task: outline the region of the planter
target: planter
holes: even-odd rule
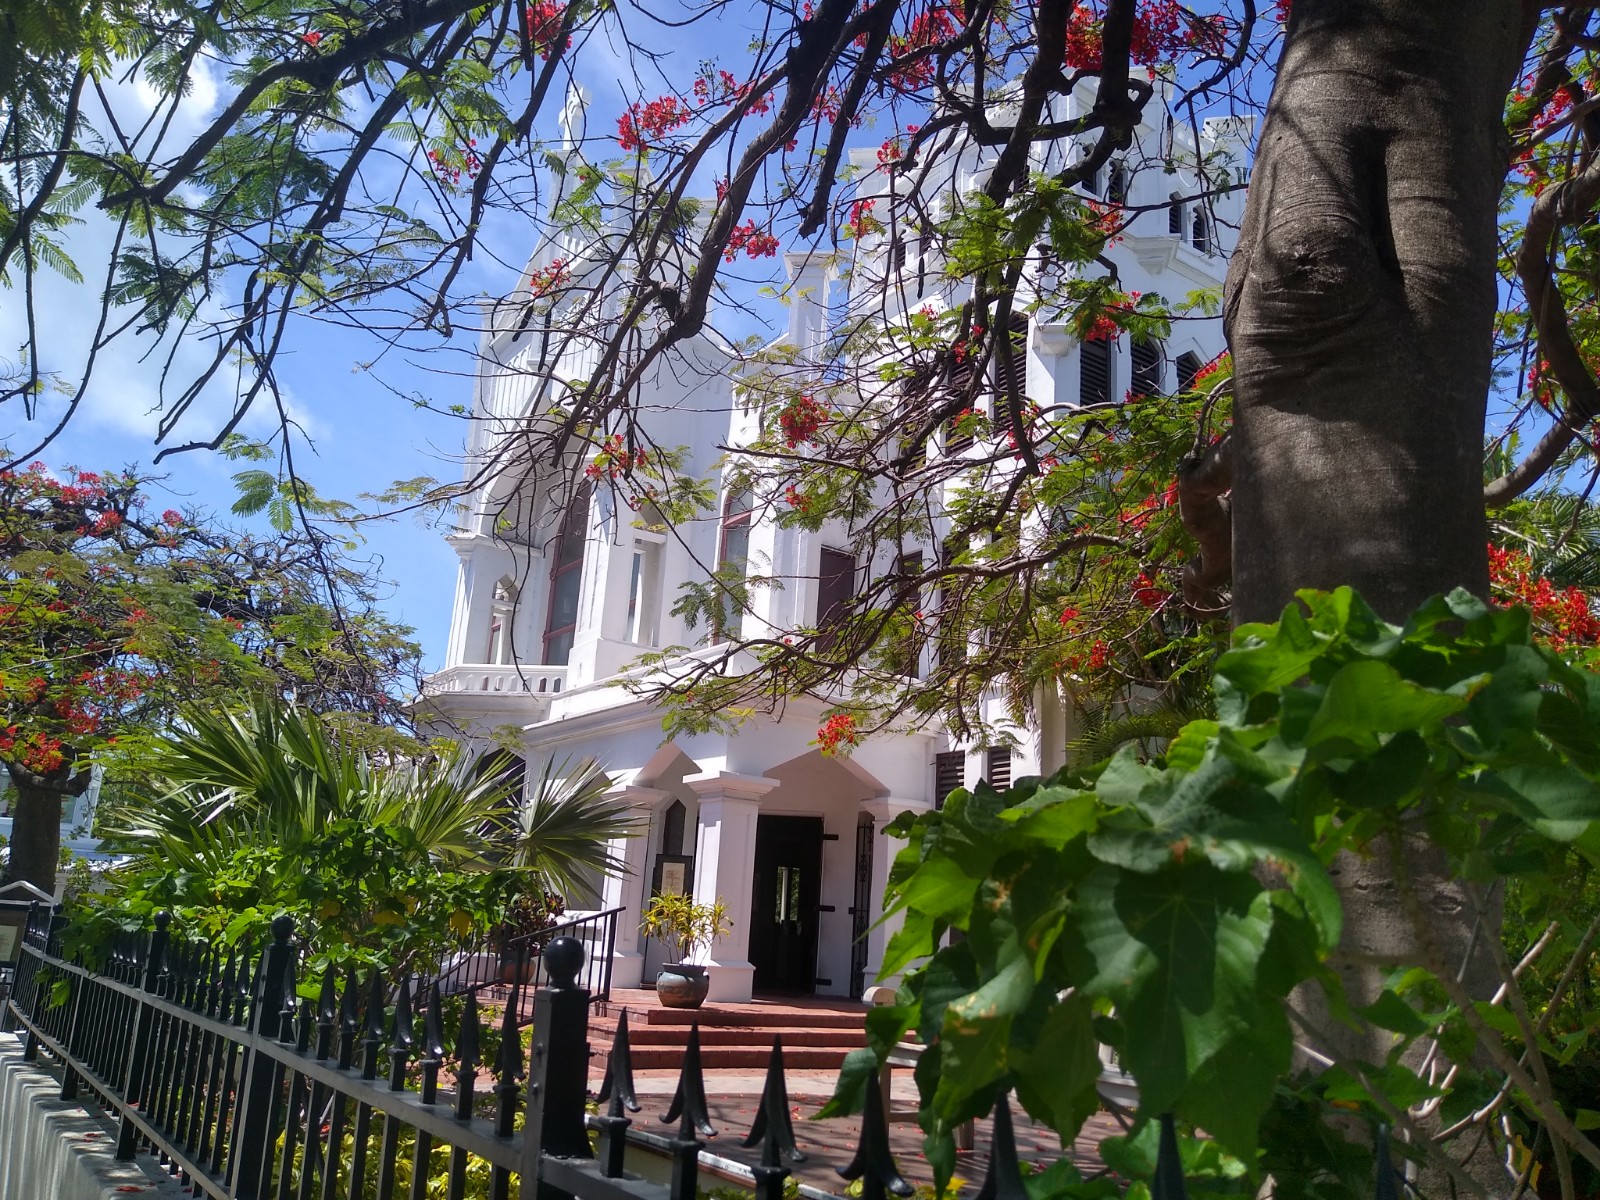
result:
[[[710,981],[706,966],[698,964],[679,963],[661,966],[656,981],[656,992],[661,1003],[664,1007],[693,1009],[701,1007],[708,994]]]

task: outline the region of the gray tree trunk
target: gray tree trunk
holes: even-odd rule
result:
[[[1516,0],[1294,0],[1283,56],[1263,126],[1241,238],[1226,281],[1225,322],[1235,370],[1232,520],[1235,619],[1274,620],[1298,588],[1354,585],[1385,618],[1400,620],[1426,597],[1461,585],[1483,596],[1488,589],[1482,459],[1497,283],[1496,213],[1507,162],[1502,109],[1531,34]],[[1437,852],[1419,838],[1404,845],[1405,864],[1437,951],[1484,997],[1495,988],[1481,939],[1500,936],[1497,916],[1485,930]],[[1346,856],[1336,869],[1346,911],[1345,952],[1418,956],[1424,949],[1397,888],[1395,862],[1382,848],[1371,857]],[[1334,1030],[1334,1051],[1380,1062],[1389,1034]],[[1381,973],[1371,966],[1343,972],[1356,1004],[1375,996]],[[1481,1154],[1468,1171],[1491,1186],[1505,1175]]]

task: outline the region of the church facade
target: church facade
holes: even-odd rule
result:
[[[791,696],[778,716],[753,716],[733,731],[664,737],[660,711],[624,686],[641,655],[663,647],[704,645],[708,636],[670,611],[683,584],[705,578],[709,563],[758,562],[785,586],[753,592],[742,630],[748,637],[816,625],[836,583],[866,564],[845,563],[846,530],[780,528],[762,508],[725,494],[704,518],[663,531],[645,524],[605,485],[558,489],[540,466],[485,471],[524,422],[536,420],[542,396],[540,331],[496,318],[482,337],[467,470],[478,482],[468,514],[448,538],[460,561],[446,665],[427,680],[419,711],[459,736],[481,743],[514,727],[535,779],[544,763],[597,758],[639,817],[639,834],[615,847],[628,873],[596,882],[589,906],[621,909],[612,984],[650,987],[667,951],[638,936],[639,913],[654,889],[681,890],[725,904],[734,926],[707,951],[714,999],[739,1000],[764,992],[858,996],[874,981],[893,924],[879,922],[886,875],[897,846],[882,830],[900,812],[932,809],[955,787],[1050,771],[1063,763],[1071,718],[1057,697],[1041,697],[1038,721],[1003,748],[961,743],[932,721],[910,732],[868,738],[848,756],[824,756],[815,744],[827,701]],[[1232,154],[1242,166],[1245,130],[1223,121],[1194,131],[1166,120],[1155,100],[1132,148],[1089,184],[1094,196],[1139,211],[1108,255],[1123,289],[1176,296],[1220,286],[1244,199],[1240,190],[1202,197],[1194,171],[1171,163]],[[1033,322],[1013,345],[1025,349],[1026,396],[1047,409],[1122,395],[1135,382],[1171,391],[1223,348],[1219,320],[1182,322],[1161,346],[1131,347],[1126,339],[1081,345],[1064,326]],[[645,429],[659,445],[688,447],[685,471],[717,480],[723,451],[753,437],[752,418],[740,406],[731,350],[703,335],[646,381],[639,408]],[[838,263],[819,255],[789,254],[786,346],[802,357],[825,354]],[[910,306],[961,304],[961,288],[931,268],[893,301]],[[539,248],[525,279],[558,269],[582,274],[588,247],[569,240]],[[950,164],[946,182],[976,187],[986,162],[975,157]],[[1037,169],[1057,168],[1082,149],[1066,142],[1041,149]],[[881,238],[856,244],[856,255],[906,253]],[[559,378],[582,377],[583,363],[562,361]],[[995,722],[1005,722],[999,694],[993,696]],[[876,160],[871,149],[856,154],[864,168]]]

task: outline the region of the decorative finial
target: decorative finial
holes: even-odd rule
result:
[[[572,937],[562,936],[552,940],[542,953],[545,969],[551,981],[551,986],[558,990],[568,990],[576,987],[576,978],[583,965],[584,955],[582,944]]]

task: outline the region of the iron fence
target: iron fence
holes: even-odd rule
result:
[[[582,944],[564,936],[549,943],[539,955],[548,985],[535,990],[531,1058],[525,1055],[516,1017],[518,996],[500,1013],[498,1047],[488,1063],[476,992],[467,991],[448,1039],[440,986],[431,983],[417,1013],[409,983],[390,988],[376,971],[363,984],[352,971],[323,973],[315,999],[298,994],[300,956],[289,917],[274,920],[269,944],[257,955],[180,940],[162,913],[152,933],[121,938],[97,971],[62,956],[59,918],[42,908],[30,914],[5,1019],[23,1029],[26,1059],[45,1053],[60,1065],[64,1100],[86,1091],[118,1122],[117,1158],[148,1150],[194,1194],[221,1200],[332,1200],[336,1197],[424,1200],[442,1180],[449,1200],[464,1200],[472,1174],[494,1200],[696,1200],[702,1135],[712,1135],[697,1026],[692,1027],[675,1095],[658,1134],[634,1128],[635,1097],[626,1011],[618,1022],[599,1099],[604,1113],[587,1115],[590,995],[577,981],[585,965]],[[793,1129],[779,1038],[775,1037],[761,1102],[742,1146],[762,1148],[753,1176],[756,1200],[781,1200],[791,1165],[803,1160]],[[857,1151],[839,1176],[863,1180],[862,1200],[911,1195],[891,1153],[884,1101],[874,1079],[868,1083]],[[1027,1200],[1007,1099],[995,1107],[987,1174],[978,1200]],[[1163,1117],[1153,1199],[1183,1200],[1185,1188],[1172,1122]],[[630,1143],[670,1158],[670,1183],[652,1183],[624,1169],[624,1152]],[[1396,1200],[1396,1177],[1381,1145],[1375,1200]]]
[[[589,993],[591,1005],[603,1006],[609,1002],[619,917],[622,907],[572,916],[540,930],[509,937],[497,935],[478,945],[465,947],[446,962],[436,976],[418,985],[423,992],[436,982],[444,996],[473,992],[482,993],[505,989],[506,993],[495,998],[505,1003],[514,984],[519,999],[527,1002],[518,1006],[519,1024],[524,1027],[532,1021],[531,996],[550,981],[543,959],[544,948],[560,937],[577,941],[585,953],[577,984]]]

